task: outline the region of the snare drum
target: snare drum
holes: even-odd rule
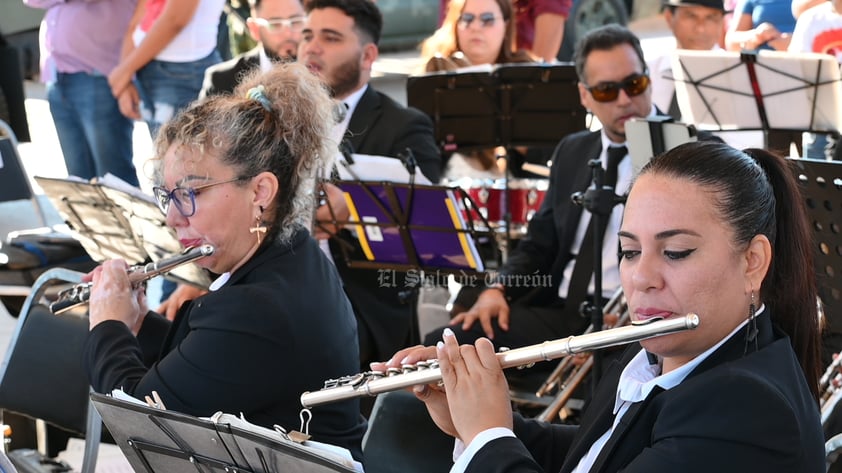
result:
[[[473,217],[475,221],[480,220],[477,215],[482,215],[493,228],[505,233],[506,223],[506,214],[507,208],[510,215],[511,223],[510,230],[513,235],[525,233],[528,222],[540,206],[545,196],[548,185],[548,181],[540,179],[509,179],[508,196],[506,192],[506,182],[503,178],[495,180],[471,180],[467,185],[464,180],[461,184],[476,205],[476,209],[467,209],[468,217]]]

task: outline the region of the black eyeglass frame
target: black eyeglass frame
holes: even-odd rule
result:
[[[193,187],[176,187],[170,190],[160,186],[153,187],[153,195],[158,208],[162,211],[164,215],[167,215],[170,203],[174,202],[176,208],[183,217],[187,218],[192,217],[195,213],[197,208],[195,200],[196,196],[203,190],[218,185],[250,179],[250,177],[244,176],[240,176],[221,181],[208,183]],[[182,199],[184,195],[189,196],[192,211],[189,214],[184,211]],[[181,192],[182,198],[174,198],[177,192]]]
[[[619,93],[622,88],[630,98],[643,94],[651,84],[651,80],[648,74],[644,73],[636,73],[627,77],[620,82],[605,82],[599,83],[593,86],[585,86],[586,89],[597,102],[606,103],[614,101],[619,97]],[[642,80],[642,85],[637,82]]]

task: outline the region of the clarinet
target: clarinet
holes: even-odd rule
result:
[[[656,318],[643,322],[634,322],[630,325],[541,343],[498,353],[497,356],[502,368],[506,368],[529,365],[539,361],[546,361],[567,355],[629,343],[672,333],[695,329],[699,324],[699,317],[695,314],[691,313],[681,317],[663,320]],[[390,369],[387,373],[370,371],[351,376],[325,381],[325,386],[319,391],[303,393],[300,398],[301,405],[306,408],[357,397],[371,396],[416,385],[428,384],[441,381],[442,374],[437,360],[428,360],[414,365],[408,365],[398,369]]]
[[[213,254],[215,248],[209,244],[185,249],[182,253],[143,265],[133,266],[128,269],[129,278],[133,289],[137,288],[144,282],[153,277],[166,273],[179,266]],[[86,303],[89,299],[92,286],[92,282],[88,282],[75,285],[58,293],[57,300],[50,304],[49,309],[54,315],[59,315],[79,305]]]

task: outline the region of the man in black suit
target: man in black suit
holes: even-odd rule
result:
[[[247,20],[247,27],[252,38],[259,43],[256,47],[227,61],[210,67],[206,71],[200,98],[221,93],[231,93],[244,74],[258,67],[264,71],[269,69],[273,62],[295,60],[302,29],[305,22],[304,11],[300,0],[249,0],[250,16]]]
[[[627,193],[632,177],[632,165],[625,151],[625,123],[632,118],[649,116],[659,113],[652,103],[645,60],[638,38],[627,29],[615,25],[600,29],[599,35],[590,35],[587,44],[578,44],[575,58],[580,102],[603,124],[600,131],[582,131],[563,138],[554,151],[549,188],[541,208],[530,221],[527,234],[510,253],[493,283],[483,290],[469,309],[456,315],[450,325],[460,343],[473,343],[478,337],[487,336],[498,346],[518,347],[581,333],[590,321],[578,313],[581,299],[593,293],[593,282],[588,283],[593,272],[593,263],[582,257],[578,268],[576,255],[593,253],[593,242],[584,242],[590,222],[590,213],[572,202],[570,194],[588,189],[592,183],[592,170],[588,165],[589,160],[600,159],[606,169],[609,154],[621,157],[616,169],[615,192],[620,195]],[[604,235],[602,257],[602,292],[607,298],[619,289],[617,234],[623,207],[616,204],[611,212]],[[425,345],[433,345],[442,338],[442,327],[426,335]],[[572,285],[582,288],[575,295],[567,293]],[[620,153],[610,152],[609,148],[616,148]]]
[[[344,151],[396,158],[410,150],[415,159],[415,169],[435,184],[439,179],[442,165],[439,151],[434,140],[432,123],[429,117],[416,109],[405,107],[369,86],[372,65],[379,55],[378,44],[382,28],[382,14],[371,0],[311,0],[306,3],[307,18],[298,52],[298,62],[303,63],[329,86],[334,96],[347,109],[334,129],[334,138]],[[352,268],[346,266],[340,244],[353,249],[352,259],[365,259],[356,240],[346,229],[338,233],[317,231],[316,236],[322,240],[329,238],[333,257],[357,316],[361,351],[361,364],[366,370],[369,362],[381,360],[409,343],[413,321],[414,294],[382,282],[382,274],[379,270]],[[316,214],[317,221],[330,221],[332,211],[340,222],[347,216],[347,207],[341,192],[333,185],[325,185],[330,206],[322,206]]]

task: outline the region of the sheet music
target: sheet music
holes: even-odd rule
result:
[[[340,179],[345,180],[380,181],[386,181],[398,183],[409,183],[411,175],[400,159],[391,157],[361,154],[352,154],[353,165],[343,156],[338,157],[337,169]],[[429,185],[431,183],[416,165],[415,175],[415,183]]]
[[[228,425],[273,439],[280,442],[293,442],[288,437],[277,430],[270,429],[248,422],[242,415],[238,416],[221,412],[218,412],[209,418],[200,418],[212,421],[217,424]],[[336,462],[351,468],[360,473],[364,473],[362,465],[353,459],[349,450],[333,445],[308,440],[303,443],[298,445],[307,449],[316,455],[328,458]]]
[[[842,128],[842,84],[838,65],[833,57],[825,54],[759,51],[753,65],[770,129],[829,131]],[[763,124],[748,72],[741,53],[722,51],[698,51],[678,50],[673,59],[673,72],[676,82],[676,96],[685,119],[701,128],[729,130],[742,129],[763,129]]]

